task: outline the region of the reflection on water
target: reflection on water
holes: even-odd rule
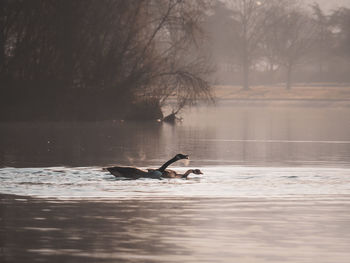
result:
[[[75,168],[63,167],[37,168],[0,168],[0,193],[49,198],[70,199],[78,200],[82,199],[103,200],[111,198],[121,200],[161,197],[165,198],[174,197],[239,198],[302,198],[306,196],[331,196],[335,197],[350,194],[350,168],[292,167],[248,167],[226,166],[206,166],[201,168],[205,175],[190,175],[188,180],[178,179],[171,179],[155,180],[149,179],[129,180],[121,178],[116,178],[108,172],[96,167]],[[187,168],[173,167],[181,173]]]
[[[283,107],[278,105],[266,107],[253,106],[249,107],[237,106],[232,102],[223,102],[216,107],[201,107],[184,112],[184,122],[175,126],[157,123],[131,123],[109,122],[87,123],[4,123],[0,124],[0,165],[5,166],[25,167],[42,166],[100,166],[117,163],[128,165],[132,164],[142,166],[157,165],[179,152],[189,153],[193,165],[212,165],[223,164],[273,166],[319,165],[326,166],[342,166],[350,164],[350,108],[306,107]]]
[[[227,199],[164,199],[101,202],[87,201],[71,201],[45,200],[6,196],[1,199],[2,209],[2,249],[1,256],[2,262],[142,262],[226,262],[255,263],[288,262],[348,263],[350,253],[348,249],[350,239],[350,229],[349,199],[330,200],[326,199],[283,200]]]
[[[175,126],[157,123],[128,123],[110,122],[86,123],[1,123],[0,129],[0,262],[135,262],[160,263],[176,262],[303,263],[309,262],[328,263],[349,263],[350,225],[350,108],[275,107],[237,106],[232,102],[226,102],[216,107],[202,107],[184,112],[185,122]],[[179,151],[191,156],[190,166],[199,168],[204,172],[203,176],[194,176],[187,180],[176,179],[170,180],[121,180],[103,171],[100,167],[114,163],[147,167],[156,167]],[[178,161],[173,167],[181,171],[187,170]]]

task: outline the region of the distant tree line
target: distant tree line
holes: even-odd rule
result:
[[[247,90],[250,85],[286,83],[286,88],[290,89],[293,81],[306,82],[350,82],[350,9],[343,7],[326,14],[317,3],[310,6],[304,6],[301,1],[291,0],[229,0],[227,1],[217,1],[207,18],[206,23],[211,40],[210,48],[213,52],[212,58],[218,66],[217,75],[217,83],[240,84]]]
[[[203,34],[200,24],[207,7],[206,0],[187,1],[177,0],[0,0],[0,120],[96,120],[134,118],[146,119],[162,117],[161,107],[170,99],[175,101],[175,110],[201,99],[211,100],[211,92],[206,78],[210,69],[200,48]]]
[[[49,0],[0,0],[0,120],[67,120],[146,119],[162,118],[162,107],[170,102],[174,112],[201,99],[212,100],[208,78],[216,83],[241,84],[245,90],[251,85],[285,83],[288,90],[294,82],[350,82],[350,9],[343,7],[326,14],[318,5],[304,6],[297,0],[233,0],[221,1],[199,0]],[[208,63],[209,57],[212,64],[217,66],[215,77],[209,76],[213,69]]]

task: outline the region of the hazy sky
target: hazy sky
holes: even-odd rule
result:
[[[336,8],[340,6],[345,6],[350,8],[350,0],[308,0],[306,1],[310,3],[317,2],[318,2],[324,9],[328,11]]]

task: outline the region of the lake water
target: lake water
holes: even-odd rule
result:
[[[71,262],[233,262],[348,262],[350,238],[350,145],[350,107],[323,104],[291,103],[287,105],[276,102],[270,104],[223,101],[214,106],[201,106],[183,112],[183,121],[175,125],[156,123],[100,122],[90,123],[0,123],[0,166],[1,221],[0,255],[4,262],[64,261]],[[177,153],[190,154],[190,162],[177,162],[171,167],[182,172],[193,167],[201,169],[204,176],[190,176],[188,180],[175,179],[155,180],[150,179],[132,180],[118,179],[102,170],[107,165],[135,165],[141,167],[157,167]]]

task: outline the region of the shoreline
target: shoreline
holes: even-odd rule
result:
[[[294,87],[288,90],[284,87],[280,86],[253,86],[248,90],[243,90],[240,86],[228,85],[217,85],[212,87],[215,98],[219,100],[226,100],[230,99],[235,100],[256,100],[279,101],[343,101],[347,102],[350,101],[350,86],[323,86],[317,85],[313,86],[307,85],[302,85]]]
[[[307,107],[313,108],[311,107],[317,108],[321,107],[338,108],[350,108],[350,99],[334,99],[330,100],[324,99],[270,99],[248,98],[243,99],[241,98],[234,99],[230,98],[221,98],[216,100],[218,105],[223,104],[228,104],[230,103],[238,107],[242,106],[247,107],[267,107],[271,106],[294,107],[302,107],[309,108]]]

